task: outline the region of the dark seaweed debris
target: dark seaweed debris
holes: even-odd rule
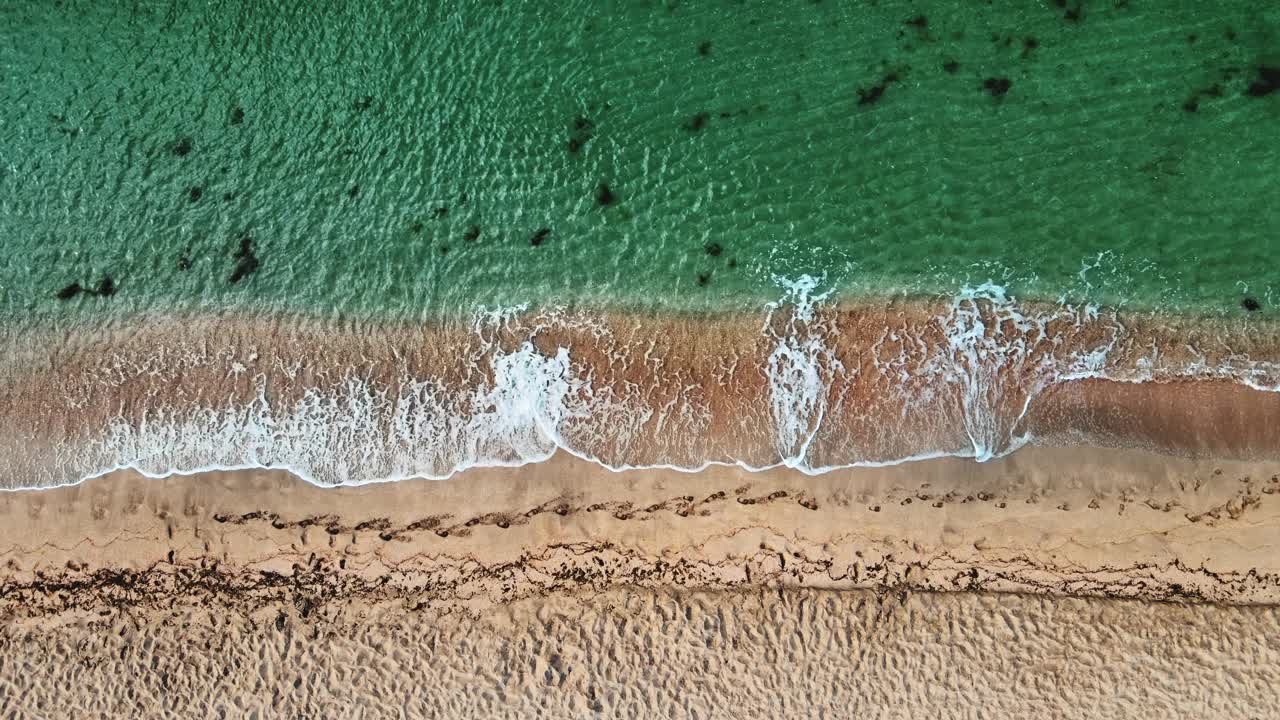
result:
[[[594,123],[589,119],[584,116],[576,116],[573,122],[573,126],[568,143],[568,150],[572,153],[578,153],[589,140],[593,137]]]
[[[601,183],[597,188],[596,199],[599,205],[604,206],[608,206],[616,202],[617,198],[611,189],[609,185],[605,183]]]
[[[59,290],[55,295],[60,300],[69,300],[81,294],[95,295],[101,297],[109,297],[115,294],[117,288],[113,278],[110,274],[105,274],[94,289],[84,288],[79,282],[73,282]]]
[[[861,88],[857,89],[858,98],[858,105],[863,106],[870,105],[878,102],[882,97],[889,85],[899,80],[897,73],[891,72],[884,76],[880,83],[869,88]]]
[[[1012,82],[1007,78],[987,78],[983,83],[983,88],[989,92],[994,97],[1000,97],[1006,94],[1010,90]]]
[[[1257,68],[1259,79],[1251,84],[1246,91],[1246,95],[1253,97],[1263,97],[1280,90],[1280,67],[1265,66],[1261,66]]]
[[[1054,3],[1058,8],[1063,10],[1063,17],[1066,21],[1075,23],[1081,21],[1084,15],[1083,0],[1078,0],[1073,6],[1069,6],[1067,0],[1054,0]]]
[[[104,297],[109,297],[115,294],[116,288],[113,278],[109,275],[104,275],[104,276],[95,289],[94,294]]]
[[[238,249],[234,256],[236,263],[228,281],[232,284],[237,283],[257,270],[261,264],[255,253],[254,242],[249,232],[245,231],[241,236]]]

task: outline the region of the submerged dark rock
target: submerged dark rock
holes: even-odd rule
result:
[[[252,255],[248,255],[238,258],[232,273],[229,278],[230,284],[236,284],[249,275],[255,272],[258,268],[260,263],[256,257]]]

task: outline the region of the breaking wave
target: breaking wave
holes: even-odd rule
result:
[[[892,302],[863,307],[837,304],[822,277],[774,278],[781,296],[739,326],[701,318],[670,330],[661,317],[618,319],[569,309],[480,308],[463,325],[433,334],[406,334],[372,347],[322,333],[307,336],[330,347],[315,355],[303,344],[265,343],[249,333],[220,348],[174,349],[159,354],[120,349],[64,386],[63,404],[45,403],[49,442],[27,445],[6,487],[48,487],[130,467],[152,476],[248,467],[285,468],[321,486],[414,478],[444,478],[471,467],[534,464],[562,451],[614,468],[659,467],[696,471],[710,464],[735,464],[752,470],[783,466],[814,474],[849,466],[891,464],[924,457],[959,456],[984,461],[1015,451],[1033,438],[1021,425],[1034,398],[1056,383],[1091,378],[1138,382],[1185,377],[1227,379],[1258,389],[1280,390],[1280,366],[1242,351],[1203,351],[1176,334],[1163,337],[1128,327],[1118,313],[1093,306],[1021,304],[995,283],[964,287],[945,303]],[[57,423],[48,418],[96,416],[103,422]]]

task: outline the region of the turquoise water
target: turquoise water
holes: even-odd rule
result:
[[[1279,64],[1280,6],[1240,2],[1037,2],[1017,4],[862,2],[557,2],[364,3],[332,8],[301,2],[105,2],[0,4],[0,312],[11,318],[65,317],[109,308],[124,312],[197,306],[425,316],[480,304],[599,303],[673,309],[722,309],[779,297],[777,278],[811,274],[845,293],[948,293],[991,280],[1021,297],[1065,298],[1194,312],[1267,313],[1280,304],[1280,143],[1280,91],[1266,69]]]

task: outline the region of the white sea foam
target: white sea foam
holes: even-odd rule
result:
[[[651,400],[651,388],[598,382],[593,369],[565,346],[541,351],[534,340],[543,331],[570,328],[605,339],[613,330],[598,317],[554,311],[531,314],[526,306],[479,309],[472,318],[475,354],[460,358],[467,382],[408,374],[389,387],[353,373],[325,391],[309,387],[294,401],[271,400],[270,382],[297,382],[298,367],[259,366],[256,355],[203,350],[196,362],[223,365],[228,372],[251,380],[253,399],[246,404],[189,408],[149,407],[140,419],[121,417],[69,457],[61,447],[43,486],[128,466],[154,476],[229,468],[284,468],[322,486],[420,477],[444,478],[471,467],[524,465],[566,452],[616,470],[645,467],[695,471],[714,464],[735,464],[754,471],[783,465],[812,475],[851,466],[886,465],[944,455],[960,455],[983,461],[1012,452],[1030,439],[1014,433],[1036,395],[1054,383],[1090,377],[1139,382],[1159,377],[1224,378],[1261,390],[1280,391],[1280,364],[1235,355],[1170,365],[1154,350],[1128,367],[1113,368],[1112,353],[1127,332],[1115,317],[1090,306],[1026,310],[1001,286],[990,282],[962,288],[934,322],[942,342],[927,343],[916,328],[890,328],[856,357],[839,357],[832,342],[839,329],[826,305],[833,296],[823,277],[773,278],[782,296],[764,307],[762,332],[771,347],[763,368],[726,366],[725,373],[762,371],[769,387],[760,409],[768,412],[776,461],[754,466],[745,461],[708,463],[687,454],[716,424],[704,400],[707,389],[687,384]],[[928,444],[890,458],[867,452],[852,439],[840,445],[845,456],[824,448],[824,464],[815,464],[812,450],[839,407],[832,404],[833,382],[859,383],[858,368],[868,365],[880,374],[881,386],[899,388],[902,420],[933,422],[938,438],[961,433],[969,448]],[[657,373],[664,366],[651,345],[618,352],[613,361]],[[637,443],[686,459],[613,460],[632,457]],[[150,360],[135,368],[110,365],[111,376],[158,372]]]
[[[1033,398],[1049,385],[1067,380],[1105,377],[1109,355],[1124,330],[1119,324],[1108,318],[1104,340],[1072,349],[1066,358],[1058,358],[1058,349],[1069,339],[1053,332],[1051,326],[1081,330],[1088,324],[1101,324],[1096,307],[1061,304],[1056,309],[1025,312],[1002,286],[988,282],[977,286],[965,286],[953,298],[949,314],[939,319],[947,342],[923,365],[922,372],[957,389],[963,410],[964,430],[972,445],[972,456],[980,462],[1001,456],[1024,444],[1027,438],[1014,437],[1014,428],[1022,420]]]
[[[442,478],[469,467],[517,465],[544,460],[559,448],[568,446],[564,431],[603,420],[615,431],[614,442],[624,441],[652,410],[619,402],[608,393],[593,392],[590,379],[572,365],[567,347],[544,356],[527,338],[512,351],[505,351],[491,337],[509,329],[520,308],[478,313],[475,328],[481,339],[489,382],[463,389],[434,378],[406,380],[395,397],[363,377],[349,376],[336,389],[324,392],[308,388],[296,402],[286,407],[268,400],[266,374],[255,376],[256,397],[246,406],[177,411],[165,408],[152,409],[138,424],[120,419],[109,425],[90,453],[101,467],[130,467],[154,475],[205,467],[285,467],[320,484],[347,484],[370,480],[415,477]]]
[[[767,305],[763,332],[776,343],[767,361],[771,416],[774,426],[775,445],[784,466],[796,468],[807,467],[806,455],[827,411],[827,400],[831,374],[845,369],[824,342],[826,329],[817,317],[816,307],[831,295],[832,289],[813,294],[822,282],[807,274],[794,281],[774,275],[774,282],[786,291],[783,299]],[[785,314],[781,331],[774,328],[775,316]]]

